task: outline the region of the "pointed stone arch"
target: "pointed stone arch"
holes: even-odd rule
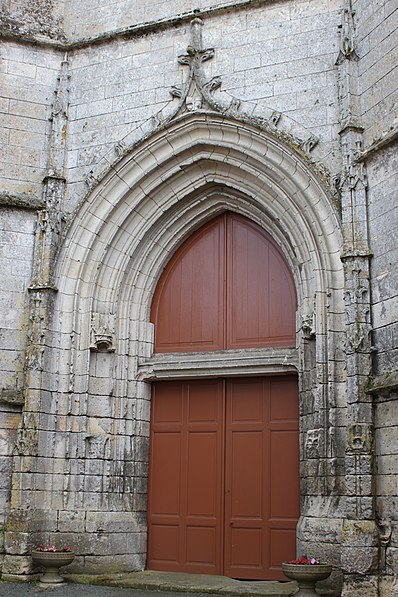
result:
[[[96,476],[101,490],[93,508],[113,513],[114,519],[127,520],[141,540],[126,568],[143,568],[145,561],[145,506],[150,389],[149,380],[210,375],[229,375],[298,372],[306,419],[302,432],[302,472],[306,475],[306,430],[318,432],[318,487],[304,492],[304,497],[314,491],[321,497],[329,492],[333,476],[335,426],[330,407],[339,401],[341,380],[335,375],[333,358],[342,328],[343,275],[340,259],[341,235],[339,215],[323,183],[305,158],[270,132],[219,114],[197,112],[178,118],[135,147],[116,164],[88,196],[76,214],[58,256],[56,271],[57,292],[52,323],[52,355],[49,374],[42,391],[52,396],[50,411],[58,416],[63,432],[58,433],[54,448],[63,462],[65,474],[70,468],[70,454],[82,462],[93,459],[104,464]],[[155,287],[170,256],[197,228],[224,211],[232,211],[251,219],[269,233],[280,248],[294,276],[298,295],[297,348],[248,350],[244,357],[236,351],[196,359],[153,356],[153,327],[150,321],[150,308]],[[76,490],[64,491],[62,507],[66,511],[84,509],[85,466],[76,476]],[[306,502],[303,498],[302,521],[306,520]]]
[[[149,262],[147,250],[150,239],[157,236],[150,251],[154,258],[161,245],[162,256],[160,266],[167,260],[166,256],[189,232],[219,211],[231,207],[257,221],[279,241],[296,274],[299,268],[303,299],[311,300],[314,293],[333,286],[333,277],[341,268],[339,258],[341,239],[338,213],[319,179],[302,157],[272,134],[219,115],[195,113],[179,119],[151,137],[113,167],[81,207],[70,229],[58,263],[60,283],[68,286],[72,279],[66,272],[79,267],[78,279],[96,284],[101,295],[98,300],[108,302],[116,299],[112,289],[123,287],[125,292],[134,287],[132,276],[134,261],[139,267],[141,254]],[[127,247],[125,233],[131,226],[134,230]],[[113,252],[112,260],[117,259],[117,267],[109,266],[108,259]],[[113,274],[104,285],[105,271]],[[94,274],[93,263],[102,264]],[[167,231],[172,231],[172,236],[166,240]],[[125,284],[121,285],[121,276],[125,276]],[[90,260],[85,259],[90,252]]]

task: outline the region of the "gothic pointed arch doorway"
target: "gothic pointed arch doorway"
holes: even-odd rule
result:
[[[264,579],[282,579],[281,562],[295,556],[296,531],[299,509],[298,391],[296,375],[219,377],[210,369],[207,378],[164,381],[153,383],[151,426],[148,521],[148,552],[147,567],[151,569],[224,575],[237,578]],[[238,214],[225,212],[204,225],[183,243],[169,262],[158,283],[152,304],[151,319],[155,326],[155,353],[245,352],[266,347],[295,347],[296,294],[293,277],[282,251],[267,232],[250,220]]]

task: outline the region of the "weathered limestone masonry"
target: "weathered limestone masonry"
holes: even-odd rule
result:
[[[0,7],[2,41],[0,69],[1,216],[0,515],[0,564],[4,578],[32,579],[31,548],[39,543],[71,544],[78,554],[72,570],[90,572],[140,570],[146,567],[146,516],[151,380],[298,372],[300,398],[301,514],[297,529],[297,554],[317,555],[335,566],[328,595],[398,597],[398,298],[397,181],[398,177],[397,6],[395,0],[257,0],[139,1],[86,0],[83,11],[80,0],[3,0]],[[294,275],[298,297],[296,348],[228,351],[177,355],[153,355],[153,326],[148,317],[155,286],[169,258],[194,230],[224,210],[236,211],[260,224],[278,242]]]

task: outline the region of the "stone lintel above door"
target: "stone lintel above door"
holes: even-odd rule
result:
[[[190,353],[156,353],[149,359],[143,360],[138,367],[137,376],[139,380],[146,381],[183,378],[187,379],[200,377],[205,378],[225,376],[243,376],[291,374],[298,371],[298,352],[296,348],[257,348],[253,349],[245,349]]]

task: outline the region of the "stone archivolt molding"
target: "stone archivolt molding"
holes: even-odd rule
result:
[[[334,294],[326,300],[328,288],[343,288],[340,257],[341,236],[339,217],[325,191],[305,160],[271,133],[218,114],[187,112],[153,135],[115,165],[85,201],[70,228],[58,260],[57,282],[60,288],[57,307],[63,343],[62,348],[68,349],[73,333],[79,338],[79,347],[84,350],[90,348],[90,325],[92,313],[116,313],[114,346],[118,355],[134,355],[144,362],[152,355],[152,327],[149,321],[150,304],[157,281],[165,265],[178,246],[197,228],[224,210],[233,210],[254,220],[266,229],[280,245],[293,271],[299,296],[299,328],[304,317],[316,310],[314,337],[325,338],[328,328],[339,330],[339,322],[333,328],[327,320],[326,302],[332,314],[342,312],[342,295]],[[83,358],[82,369],[73,373],[83,375],[86,369]],[[324,351],[321,341],[318,350]]]
[[[202,21],[196,18],[191,23],[191,43],[178,61],[188,72],[181,88],[172,88],[173,101],[115,145],[113,152],[103,157],[86,178],[89,191],[76,213],[60,256],[58,273],[61,295],[69,303],[60,311],[69,313],[69,328],[64,338],[77,333],[82,347],[90,346],[89,320],[92,313],[117,313],[115,337],[108,345],[126,355],[137,350],[142,358],[150,357],[152,348],[152,328],[148,323],[151,298],[161,271],[178,246],[197,228],[222,211],[234,210],[257,222],[267,230],[280,245],[293,271],[299,295],[299,318],[297,328],[306,340],[327,337],[326,297],[329,288],[343,288],[339,256],[341,237],[339,216],[323,184],[326,179],[311,162],[308,155],[319,141],[295,122],[269,108],[234,98],[220,91],[221,79],[217,76],[208,81],[202,65],[214,56],[214,50],[202,45]],[[337,298],[331,313],[342,313],[342,304]],[[141,343],[139,349],[128,346],[133,335]],[[78,313],[84,314],[85,323],[77,321]],[[95,349],[91,332],[91,350]],[[313,321],[308,329],[308,317]]]

